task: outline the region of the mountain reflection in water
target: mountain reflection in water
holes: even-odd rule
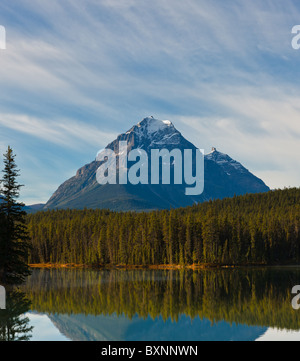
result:
[[[23,289],[30,301],[32,311],[47,315],[60,332],[70,340],[135,340],[164,341],[178,340],[182,341],[205,340],[254,340],[264,335],[269,327],[283,330],[300,331],[300,313],[291,307],[291,288],[300,282],[300,268],[258,268],[207,270],[98,270],[48,269],[34,270]]]

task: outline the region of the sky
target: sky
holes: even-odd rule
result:
[[[300,51],[292,48],[292,28],[300,23],[300,4],[298,0],[225,0],[50,0],[0,0],[0,24],[6,29],[6,50],[0,50],[0,155],[10,145],[16,154],[16,161],[21,171],[20,183],[24,184],[20,199],[27,204],[45,203],[61,183],[74,175],[78,168],[94,160],[98,151],[144,118],[151,115],[159,119],[170,119],[184,137],[208,153],[214,147],[241,163],[273,189],[300,185]]]

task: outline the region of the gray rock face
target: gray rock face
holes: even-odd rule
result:
[[[119,211],[137,210],[136,211],[174,208],[187,206],[212,199],[230,197],[247,193],[257,193],[270,191],[264,182],[252,174],[238,162],[213,148],[211,153],[205,155],[204,164],[205,168],[204,181],[204,192],[197,196],[185,196],[186,185],[161,185],[130,185],[98,185],[96,178],[96,172],[101,163],[94,161],[80,168],[75,176],[63,183],[52,196],[43,209],[66,208],[74,208],[78,209],[89,208],[104,208]],[[128,151],[138,148],[144,149],[150,157],[151,149],[179,149],[183,151],[187,149],[196,150],[195,146],[183,137],[170,121],[162,121],[149,117],[144,119],[125,133],[121,134],[112,143],[108,144],[106,148],[114,150],[117,155],[119,151],[119,141],[128,141]]]

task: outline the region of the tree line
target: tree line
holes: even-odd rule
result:
[[[29,256],[29,263],[66,263],[85,264],[97,266],[116,265],[181,265],[202,264],[225,265],[262,264],[283,264],[300,263],[300,188],[291,188],[260,194],[249,194],[221,200],[215,200],[185,208],[147,212],[116,212],[98,209],[70,210],[50,210],[33,214],[27,216],[27,224],[32,247]]]

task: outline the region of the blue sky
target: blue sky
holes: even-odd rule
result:
[[[292,27],[300,23],[300,1],[184,0],[50,0],[11,1],[2,0],[0,6],[0,25],[5,26],[7,34],[7,50],[0,50],[0,150],[2,155],[8,144],[13,147],[22,176],[20,180],[25,186],[22,190],[22,201],[28,204],[45,202],[62,182],[74,175],[78,168],[94,159],[98,150],[145,117],[151,115],[161,119],[170,119],[181,133],[197,146],[209,152],[212,146],[229,155],[265,181],[272,189],[300,185],[300,51],[292,49]]]

